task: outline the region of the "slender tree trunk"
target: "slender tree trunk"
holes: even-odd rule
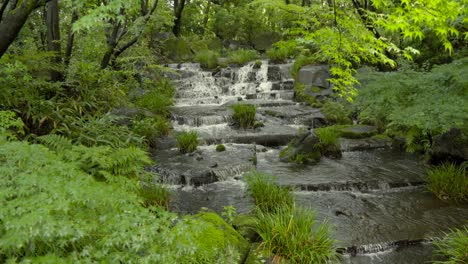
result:
[[[185,6],[186,0],[175,0],[174,2],[175,14],[174,12],[175,18],[173,29],[173,32],[176,37],[179,37],[181,32],[181,27],[183,10]],[[177,3],[177,7],[176,5]]]
[[[8,48],[13,42],[26,22],[29,16],[35,9],[39,7],[49,0],[24,0],[20,2],[16,1],[7,1],[3,0],[0,6],[0,49],[0,58],[4,55]]]
[[[66,68],[69,65],[73,50],[74,40],[74,36],[75,36],[72,30],[73,25],[78,19],[78,13],[75,6],[75,0],[72,0],[72,8],[73,8],[71,20],[70,25],[68,29],[67,36],[67,44],[65,52],[64,63]]]
[[[62,63],[61,45],[60,30],[60,26],[58,0],[51,0],[47,5],[46,15],[47,37],[47,47],[48,51],[54,52],[53,61],[58,64]],[[50,75],[52,81],[63,81],[63,76],[62,72],[55,70],[51,70]]]

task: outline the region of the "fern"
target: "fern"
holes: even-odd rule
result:
[[[48,134],[48,135],[41,136],[37,138],[39,142],[43,144],[49,148],[49,149],[57,151],[62,151],[66,149],[70,149],[72,146],[72,141],[69,139],[61,135],[52,134]]]

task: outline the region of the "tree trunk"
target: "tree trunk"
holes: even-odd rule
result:
[[[8,48],[14,41],[27,20],[30,14],[37,8],[46,2],[49,2],[46,0],[42,1],[38,0],[22,0],[18,6],[16,1],[9,3],[11,1],[3,1],[0,8],[3,13],[1,13],[0,22],[0,58],[4,55]],[[8,5],[10,5],[8,10]]]
[[[59,22],[60,24],[59,15],[58,0],[51,0],[47,5],[46,17],[47,37],[47,47],[48,51],[54,52],[53,61],[58,64],[62,64],[61,48],[60,27]],[[55,70],[51,70],[50,75],[52,81],[63,81],[63,76],[62,72]]]
[[[185,6],[186,0],[175,0],[174,2],[175,14],[174,12],[175,17],[173,29],[173,32],[176,37],[179,37],[181,32],[181,27],[183,10]],[[177,7],[176,5],[177,3]]]
[[[207,6],[206,7],[204,11],[204,15],[202,31],[202,36],[205,33],[207,26],[209,18],[210,8],[211,10],[211,4],[212,4],[211,0],[208,0]]]
[[[68,66],[70,62],[71,56],[73,51],[74,39],[74,34],[72,30],[73,25],[78,19],[78,13],[75,6],[75,2],[76,1],[72,0],[72,6],[73,10],[70,25],[68,29],[67,36],[67,44],[65,52],[64,62],[65,66]]]

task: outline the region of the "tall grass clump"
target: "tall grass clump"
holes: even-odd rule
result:
[[[162,185],[156,184],[142,184],[138,190],[138,195],[143,199],[142,203],[144,207],[150,207],[154,206],[156,207],[160,207],[166,210],[168,209],[169,203],[170,193],[168,189]]]
[[[177,145],[177,147],[181,153],[190,153],[196,150],[196,149],[198,145],[198,134],[194,131],[185,131],[176,135]]]
[[[217,52],[209,50],[204,50],[199,52],[195,55],[195,56],[194,60],[199,63],[200,63],[201,67],[205,69],[213,69],[217,67],[218,65],[218,59],[219,55]]]
[[[258,54],[255,50],[251,50],[240,49],[230,52],[229,57],[229,62],[241,65],[243,65],[258,58]]]
[[[468,176],[466,172],[468,165],[466,162],[461,165],[457,165],[452,163],[445,163],[439,166],[431,168],[428,172],[428,189],[436,195],[439,199],[459,201],[468,201]]]
[[[280,208],[275,213],[266,213],[261,211],[257,213],[257,231],[263,241],[260,246],[275,255],[275,259],[279,259],[286,258],[291,263],[325,263],[337,259],[337,254],[334,245],[334,241],[330,236],[330,229],[327,223],[317,223],[315,212],[304,208]]]
[[[255,201],[256,206],[259,211],[266,212],[274,212],[282,208],[292,208],[294,204],[294,198],[289,189],[283,188],[278,186],[274,181],[274,177],[271,175],[259,172],[253,171],[244,176],[249,187],[250,192],[253,197]]]
[[[454,230],[448,234],[441,240],[433,242],[436,248],[435,254],[444,258],[445,260],[433,262],[439,264],[457,264],[468,263],[468,226],[462,227],[464,228]]]
[[[232,117],[236,124],[245,129],[246,128],[250,128],[254,126],[255,121],[256,109],[254,105],[244,104],[234,104],[232,107],[233,113]]]

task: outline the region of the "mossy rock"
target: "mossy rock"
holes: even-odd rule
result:
[[[245,262],[243,263],[248,264],[261,264],[268,263],[270,256],[270,254],[266,251],[261,248],[260,243],[255,243],[251,245],[249,253]]]
[[[234,219],[232,224],[239,233],[250,242],[254,242],[258,241],[259,237],[259,236],[256,230],[256,218],[254,215],[248,214],[238,214]]]
[[[260,128],[265,126],[263,122],[259,121],[254,121],[253,126],[254,129]]]
[[[351,139],[355,139],[368,138],[373,136],[377,134],[378,133],[377,128],[373,126],[361,125],[350,125],[346,126],[337,126],[337,131],[340,135],[342,137]]]
[[[221,144],[220,144],[216,146],[216,151],[218,152],[222,152],[226,150],[226,149],[225,145]]]
[[[200,260],[194,258],[194,264],[198,261],[205,261],[209,259],[213,260],[232,259],[234,258],[238,260],[238,263],[243,263],[249,251],[249,242],[221,217],[217,214],[212,212],[200,212],[194,216],[184,219],[193,227],[187,229],[186,223],[183,225],[176,225],[171,232],[175,235],[175,240],[182,245],[192,244],[197,250],[197,256],[200,256]],[[190,240],[186,238],[190,236]]]

